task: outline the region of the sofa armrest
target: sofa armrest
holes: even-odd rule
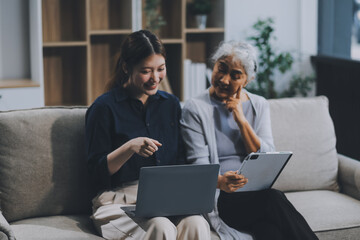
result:
[[[338,153],[339,165],[339,183],[341,188],[341,192],[345,194],[360,200],[360,161],[358,161],[349,157],[339,154]]]
[[[0,212],[0,232],[4,234],[0,234],[1,239],[15,240],[15,237],[13,232],[9,224],[3,215],[1,211]]]

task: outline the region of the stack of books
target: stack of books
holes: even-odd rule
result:
[[[205,63],[199,63],[193,62],[189,59],[184,60],[184,101],[185,101],[202,93],[203,91],[207,89],[208,84],[206,83],[209,82],[210,84],[211,78],[211,70],[207,68]]]

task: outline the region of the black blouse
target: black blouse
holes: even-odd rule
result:
[[[175,96],[159,90],[155,95],[150,96],[145,108],[140,100],[131,98],[123,88],[116,88],[97,98],[87,111],[86,116],[86,142],[88,161],[88,167],[90,175],[96,186],[96,192],[113,188],[118,186],[122,183],[139,179],[140,168],[146,166],[178,164],[184,163],[184,156],[182,140],[180,136],[179,123],[181,116],[181,108],[178,100]],[[126,142],[137,137],[148,137],[159,141],[162,145],[156,153],[148,158],[135,154],[120,168],[121,169],[110,177],[107,164],[107,155],[114,150]]]

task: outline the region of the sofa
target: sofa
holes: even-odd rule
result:
[[[43,108],[0,112],[0,239],[35,240],[48,239],[102,239],[96,233],[89,217],[91,213],[91,187],[87,173],[84,137],[84,120],[86,107],[45,107]],[[360,162],[337,153],[335,131],[328,109],[328,101],[326,97],[294,98],[269,100],[271,117],[275,145],[278,151],[293,151],[293,156],[273,187],[285,191],[288,198],[305,218],[320,239],[359,239],[360,233]],[[214,231],[212,239],[218,239]]]

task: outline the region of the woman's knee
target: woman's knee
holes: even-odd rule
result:
[[[251,229],[252,234],[257,238],[255,239],[264,240],[279,240],[283,239],[282,234],[278,226],[275,224],[271,222],[260,221],[253,225]]]
[[[267,191],[266,189],[267,196],[268,198],[276,200],[279,199],[286,199],[286,198],[285,194],[281,191],[276,189],[268,189]]]
[[[178,233],[177,238],[178,239],[210,239],[210,227],[208,223],[205,219],[205,218],[199,215],[193,215],[195,216],[190,216],[185,218],[181,220],[177,226]]]
[[[168,218],[164,217],[154,217],[156,218],[149,219],[147,224],[146,235],[145,239],[176,239],[177,233],[177,229],[176,227]]]

